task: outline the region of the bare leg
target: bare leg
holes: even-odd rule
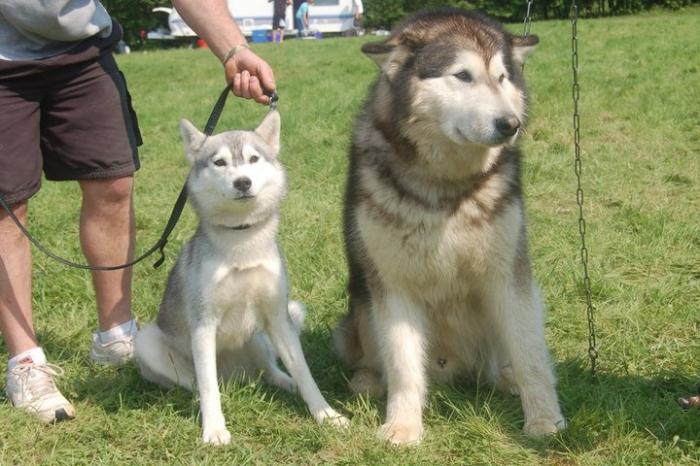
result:
[[[81,243],[85,256],[90,264],[107,266],[123,264],[133,258],[135,235],[134,215],[132,198],[133,186],[133,177],[128,177],[79,181],[83,194],[83,200],[80,223]],[[100,330],[105,331],[131,319],[131,294],[132,268],[113,271],[93,271],[92,275],[96,296]]]
[[[384,371],[387,381],[388,400],[386,421],[379,431],[378,436],[395,444],[411,445],[419,443],[422,436],[422,410],[427,387],[425,371],[426,324],[424,310],[407,296],[387,291],[385,301],[379,304],[376,315],[383,346]]]
[[[32,320],[31,292],[32,280],[31,272],[32,264],[29,242],[5,212],[0,209],[0,276],[0,328],[11,357],[34,347],[38,346]],[[27,214],[28,206],[27,201],[11,206],[13,212],[26,227],[27,221]]]

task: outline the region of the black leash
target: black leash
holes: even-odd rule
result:
[[[181,190],[162,234],[157,242],[149,249],[139,257],[127,263],[114,266],[92,266],[73,262],[65,259],[52,252],[33,237],[16,216],[2,195],[0,195],[0,205],[20,230],[30,241],[34,246],[46,255],[64,265],[84,270],[111,271],[130,267],[140,262],[158,250],[161,257],[153,264],[153,268],[158,268],[164,263],[165,257],[164,249],[168,242],[169,237],[176,225],[181,215],[187,200],[186,183]],[[203,131],[206,136],[212,135],[223,110],[230,91],[231,86],[227,85],[220,95],[210,115]],[[273,91],[269,94],[270,102],[270,110],[276,110],[278,95]]]

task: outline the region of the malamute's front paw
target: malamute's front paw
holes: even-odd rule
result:
[[[395,445],[408,446],[414,446],[419,444],[421,440],[423,432],[422,423],[387,422],[380,427],[377,433],[377,437],[390,442]]]
[[[230,443],[231,436],[228,430],[224,427],[220,427],[216,428],[209,428],[203,429],[202,439],[203,443],[207,444],[218,445],[226,445]]]
[[[335,411],[331,408],[327,408],[313,415],[318,424],[326,424],[331,425],[335,427],[341,428],[345,428],[349,425],[350,421],[345,417]]]
[[[542,417],[527,421],[523,429],[525,434],[532,437],[542,437],[548,435],[554,434],[561,430],[565,429],[567,425],[565,419],[562,418],[555,420],[545,417]]]

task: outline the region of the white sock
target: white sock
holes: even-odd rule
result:
[[[10,371],[14,368],[19,364],[24,364],[33,363],[37,365],[42,365],[47,363],[47,360],[42,348],[40,347],[35,347],[18,354],[10,359],[9,358],[8,365],[8,371]]]
[[[102,332],[98,331],[98,337],[101,343],[105,344],[124,336],[135,336],[137,331],[137,327],[135,319],[132,319],[108,330]]]

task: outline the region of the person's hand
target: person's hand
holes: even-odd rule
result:
[[[231,83],[232,90],[236,96],[254,100],[262,104],[269,104],[269,97],[263,93],[275,91],[276,87],[273,71],[270,66],[253,52],[246,48],[242,48],[230,59],[225,63],[225,74],[227,82]]]

